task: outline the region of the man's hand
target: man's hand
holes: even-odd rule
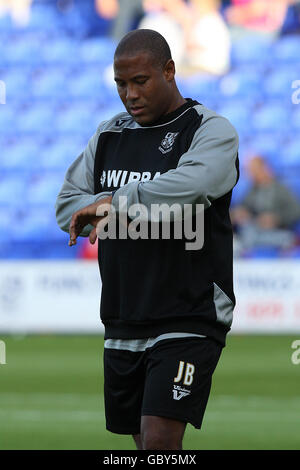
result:
[[[86,225],[92,224],[95,228],[90,232],[89,237],[90,243],[94,244],[97,238],[96,228],[98,223],[107,217],[111,206],[112,196],[109,196],[104,198],[75,212],[72,216],[69,228],[70,239],[69,242],[69,246],[75,245],[77,238],[80,234]],[[96,215],[98,207],[107,204],[107,212],[101,216]]]

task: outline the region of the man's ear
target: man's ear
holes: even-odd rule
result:
[[[164,74],[167,81],[171,81],[174,79],[175,73],[175,64],[173,60],[171,59],[169,59],[165,65],[164,68]]]

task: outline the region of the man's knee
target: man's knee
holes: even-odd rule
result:
[[[182,450],[182,441],[186,425],[185,423],[166,418],[151,416],[142,416],[141,437],[143,450]]]
[[[143,450],[182,450],[182,439],[172,436],[167,436],[159,432],[154,431],[146,430],[142,436],[142,440]]]

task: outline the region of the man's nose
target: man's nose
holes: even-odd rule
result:
[[[127,90],[126,97],[127,101],[132,101],[138,99],[139,96],[138,93],[137,87],[133,85],[128,85]]]

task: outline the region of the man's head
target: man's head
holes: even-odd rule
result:
[[[174,79],[175,71],[175,66],[171,56],[170,48],[162,35],[155,31],[144,29],[130,31],[120,42],[116,49],[114,57],[114,70],[115,78],[119,95],[126,109],[140,125],[147,125],[154,122],[167,113],[172,111],[182,104],[180,100],[183,100],[179,93]]]
[[[250,176],[254,183],[254,184],[259,185],[265,185],[270,183],[274,178],[271,170],[264,159],[260,156],[254,156],[248,161],[248,165],[247,165]]]

